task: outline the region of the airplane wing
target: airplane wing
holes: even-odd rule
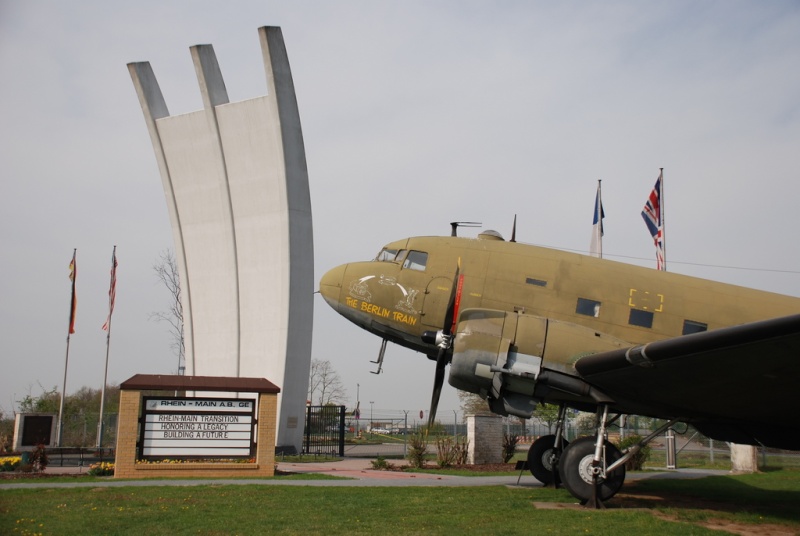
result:
[[[584,379],[614,399],[616,410],[626,413],[666,418],[678,417],[690,423],[707,436],[726,441],[795,450],[800,450],[800,328],[800,314],[668,339],[626,349],[609,351],[584,357],[575,363],[575,368]]]

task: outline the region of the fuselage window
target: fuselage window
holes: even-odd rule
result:
[[[390,262],[394,261],[397,254],[397,250],[393,249],[383,248],[380,252],[375,259],[376,261],[385,262]]]
[[[547,286],[547,282],[543,280],[532,278],[528,277],[530,278],[526,278],[526,284],[534,285],[536,286],[545,287]]]
[[[635,309],[630,309],[629,324],[631,325],[648,328],[652,328],[654,313],[651,311],[646,311]]]
[[[707,331],[708,327],[706,323],[704,323],[688,320],[684,320],[683,330],[682,334],[685,335]]]
[[[403,264],[403,268],[407,268],[413,270],[424,271],[427,263],[428,254],[425,252],[411,250],[408,253]]]
[[[582,298],[578,298],[576,309],[576,313],[578,314],[595,317],[598,317],[600,312],[601,302],[593,300]]]

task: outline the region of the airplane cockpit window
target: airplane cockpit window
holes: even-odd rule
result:
[[[406,268],[420,271],[424,271],[426,267],[428,255],[426,252],[423,252],[411,250],[409,251],[403,264],[403,268]]]
[[[383,248],[376,257],[375,260],[381,262],[390,262],[394,261],[397,254],[397,250],[393,249]]]

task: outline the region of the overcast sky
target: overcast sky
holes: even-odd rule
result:
[[[150,61],[173,116],[203,108],[188,47],[198,44],[213,44],[232,102],[264,95],[266,88],[257,29],[264,25],[282,26],[296,88],[308,163],[314,223],[316,279],[337,264],[371,258],[384,243],[407,236],[449,234],[449,221],[471,220],[509,236],[515,213],[519,241],[582,251],[588,250],[597,180],[603,180],[606,257],[654,268],[656,252],[639,213],[663,166],[665,179],[668,268],[672,271],[800,296],[800,249],[793,233],[800,188],[800,7],[796,1],[579,2],[355,1],[325,2],[60,2],[0,0],[0,245],[4,262],[0,282],[0,407],[9,413],[17,400],[63,384],[70,294],[68,263],[77,247],[77,331],[71,338],[67,392],[102,385],[111,251],[116,244],[119,269],[110,351],[109,382],[118,383],[137,373],[173,373],[178,369],[167,326],[148,319],[151,313],[169,308],[169,296],[151,267],[173,243],[163,190],[152,147],[126,63]],[[359,393],[362,409],[419,411],[428,408],[434,364],[421,355],[390,345],[382,376],[370,374],[381,340],[349,324],[315,296],[313,358],[330,360],[345,381],[350,405]],[[446,414],[459,407],[454,389],[446,385],[439,411]]]

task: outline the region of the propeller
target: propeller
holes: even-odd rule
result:
[[[450,350],[452,345],[452,336],[457,319],[458,310],[460,306],[461,294],[463,286],[463,277],[460,273],[460,258],[453,282],[450,298],[445,316],[442,330],[435,335],[435,342],[439,348],[436,360],[436,365],[431,403],[428,422],[428,430],[434,423],[444,379],[445,369],[451,358]]]

